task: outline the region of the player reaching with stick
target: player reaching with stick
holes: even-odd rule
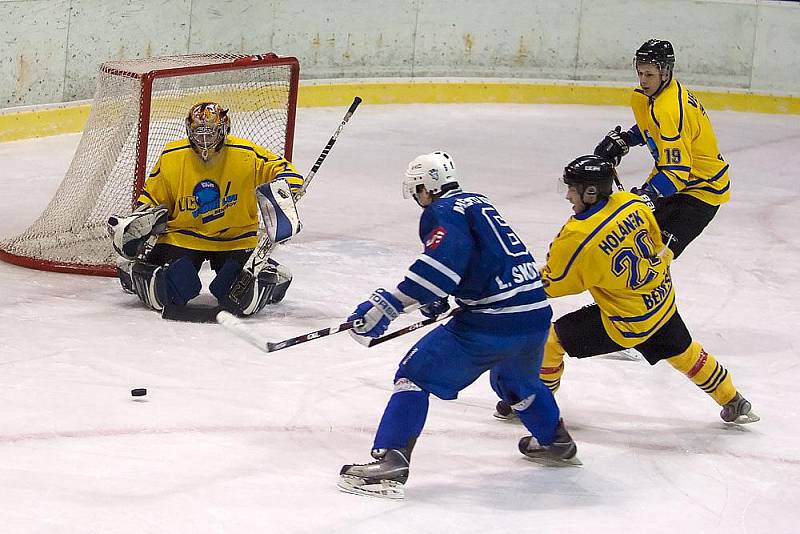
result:
[[[394,389],[377,430],[372,449],[373,463],[346,465],[341,469],[339,487],[346,492],[402,499],[413,447],[425,424],[430,394],[449,401],[488,370],[494,391],[511,405],[532,435],[521,438],[518,449],[534,461],[577,464],[576,446],[562,422],[553,395],[530,369],[539,369],[552,313],[543,291],[540,276],[530,252],[485,196],[461,191],[453,161],[444,151],[419,156],[410,163],[403,186],[404,198],[413,197],[423,209],[419,234],[425,248],[408,270],[403,280],[393,290],[377,289],[347,320],[363,319],[363,325],[352,330],[360,336],[379,337],[399,314],[420,308],[423,314],[433,317],[448,310],[447,296],[453,295],[462,309],[445,324],[429,332],[405,354],[394,377]]]
[[[230,135],[231,120],[226,109],[214,102],[202,102],[192,106],[185,120],[187,137],[167,144],[150,174],[132,216],[109,218],[109,231],[115,249],[124,260],[119,270],[120,281],[126,291],[137,294],[144,304],[158,312],[170,307],[183,307],[200,292],[201,284],[198,273],[203,263],[208,260],[216,275],[209,288],[224,309],[241,316],[253,315],[269,303],[275,303],[283,298],[292,278],[287,268],[270,259],[269,264],[249,285],[243,299],[231,299],[229,293],[258,242],[258,213],[270,221],[280,220],[282,224],[267,225],[273,241],[283,242],[294,235],[300,228],[293,197],[303,188],[303,178],[289,161],[247,140]]]

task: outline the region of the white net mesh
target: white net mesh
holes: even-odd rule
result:
[[[249,139],[277,154],[284,155],[294,127],[288,123],[297,97],[292,92],[292,67],[288,64],[260,64],[239,60],[236,68],[229,68],[240,55],[191,55],[105,63],[101,68],[90,116],[70,167],[52,200],[37,220],[20,235],[0,242],[3,259],[39,268],[111,275],[116,257],[106,231],[107,218],[112,214],[123,215],[130,213],[133,199],[139,194],[136,176],[141,151],[146,150],[146,165],[138,174],[150,172],[166,142],[185,137],[184,119],[190,107],[200,101],[217,101],[230,112],[231,134]],[[182,72],[156,73],[150,94],[141,96],[142,75],[155,71],[189,67]],[[144,119],[149,127],[146,143],[141,141],[140,109],[150,101],[150,116]]]

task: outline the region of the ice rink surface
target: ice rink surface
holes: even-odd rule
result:
[[[731,163],[732,199],[673,267],[679,308],[694,337],[722,362],[763,420],[747,427],[728,427],[718,418],[719,406],[670,366],[607,359],[569,360],[558,399],[585,466],[578,468],[545,468],[526,461],[515,449],[524,427],[492,418],[495,397],[484,376],[453,401],[432,400],[427,426],[415,450],[405,501],[395,502],[340,493],[335,484],[341,464],[368,461],[373,434],[391,390],[395,366],[421,332],[366,350],[343,333],[268,355],[233,337],[220,326],[166,322],[120,290],[116,279],[38,272],[0,262],[0,531],[10,533],[385,533],[589,533],[795,533],[800,521],[799,276],[800,236],[794,227],[799,209],[800,121],[797,117],[710,111],[723,155]],[[295,272],[286,300],[248,323],[266,339],[281,339],[339,322],[376,287],[396,285],[421,247],[417,235],[419,207],[402,199],[400,185],[407,162],[418,154],[442,148],[453,155],[465,189],[485,193],[543,263],[548,244],[572,212],[557,185],[565,163],[591,149],[610,127],[632,124],[631,110],[623,107],[512,105],[371,106],[365,102],[346,128],[302,202],[303,232],[275,255]],[[0,196],[4,199],[0,236],[22,231],[42,210],[60,182],[80,138],[79,134],[0,144]],[[306,173],[339,122],[345,108],[299,109],[294,163]],[[651,166],[651,157],[642,146],[625,158],[620,174],[627,187],[641,184]],[[552,301],[557,316],[590,301],[584,296]],[[148,395],[138,402],[129,395],[133,387],[147,387]],[[202,303],[212,303],[205,271]],[[418,319],[406,315],[394,327]]]

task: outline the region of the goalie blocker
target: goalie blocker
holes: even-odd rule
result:
[[[243,307],[246,302],[249,290],[253,285],[254,281],[267,266],[270,261],[269,257],[276,244],[286,242],[296,235],[303,228],[296,208],[295,199],[286,180],[280,179],[258,186],[255,192],[263,227],[257,248],[251,254],[231,285],[226,298],[236,307]]]

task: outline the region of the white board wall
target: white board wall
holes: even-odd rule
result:
[[[424,77],[433,76],[575,80],[636,83],[630,60],[635,50],[647,37],[670,39],[676,47],[678,77],[694,86],[723,87],[784,95],[800,95],[800,2],[752,0],[558,0],[336,0],[170,0],[0,0],[0,108],[84,99],[92,97],[97,67],[103,60],[204,52],[262,53],[268,51],[299,57],[303,79],[324,78]]]

